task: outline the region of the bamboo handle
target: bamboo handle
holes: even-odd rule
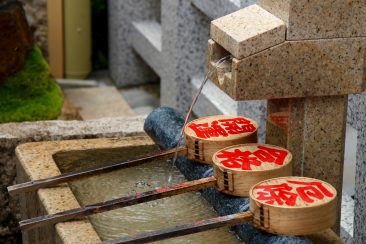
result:
[[[212,177],[207,177],[209,178],[205,178],[193,181],[186,182],[169,187],[164,187],[142,193],[137,193],[134,195],[120,198],[108,201],[85,206],[80,208],[69,210],[62,212],[50,215],[41,216],[30,219],[25,220],[19,222],[21,230],[27,230],[36,228],[42,226],[79,218],[116,209],[120,208],[134,205],[145,202],[151,201],[176,195],[205,188],[212,187],[216,186],[216,178]]]
[[[214,218],[200,221],[190,224],[178,226],[172,228],[139,234],[134,236],[121,238],[115,240],[105,241],[101,244],[134,243],[144,243],[158,241],[170,238],[201,232],[226,226],[231,226],[244,223],[249,222],[253,220],[253,215],[249,210],[248,212],[240,213],[224,216]]]
[[[164,151],[155,152],[136,159],[119,162],[110,165],[98,167],[77,172],[73,172],[47,178],[28,182],[23,183],[11,186],[7,188],[10,195],[17,194],[23,192],[27,192],[36,190],[41,188],[50,187],[60,184],[80,179],[87,177],[98,175],[116,170],[132,167],[157,160],[160,160],[172,157],[177,151],[179,155],[187,155],[187,150],[186,146],[182,146],[177,149],[172,149]]]

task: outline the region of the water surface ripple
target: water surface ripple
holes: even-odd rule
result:
[[[176,196],[98,214],[89,217],[95,229],[102,240],[108,240],[135,234],[142,232],[151,231],[183,224],[187,224],[199,220],[215,217],[217,215],[210,205],[202,198],[198,192],[193,192]],[[117,198],[124,196],[151,190],[157,187],[172,185],[186,181],[183,175],[167,161],[159,161],[127,169],[121,170],[71,183],[70,185],[73,191],[81,205],[85,205]],[[160,242],[158,243],[241,243],[236,237],[230,233],[228,228],[220,228],[222,229],[213,230],[172,239]],[[101,160],[92,160],[93,155],[90,154],[84,157],[79,156],[61,157],[57,160],[62,172],[74,171],[83,168],[101,164]],[[107,155],[102,153],[100,155]]]

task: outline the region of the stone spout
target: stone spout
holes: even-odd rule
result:
[[[212,68],[217,60],[227,55],[232,55],[232,61],[223,68],[216,68],[216,72],[212,73],[210,79],[235,100],[273,99],[318,96],[342,95],[361,92],[365,90],[365,79],[363,74],[365,65],[366,39],[361,31],[355,32],[343,27],[343,20],[351,24],[362,17],[366,9],[365,4],[361,5],[360,1],[347,1],[354,3],[345,6],[344,1],[319,1],[322,3],[308,3],[312,1],[285,1],[281,4],[277,1],[259,1],[258,5],[253,5],[213,21],[211,25],[211,39],[208,43],[208,66]],[[346,14],[342,15],[335,13],[331,19],[325,18],[328,22],[316,21],[320,14],[326,15],[330,2],[336,2],[338,7],[344,10]],[[363,18],[360,24],[366,29],[366,23]],[[314,28],[323,33],[314,34]],[[308,20],[312,20],[311,24],[306,24]],[[303,33],[304,29],[308,29],[308,33]],[[354,13],[351,17],[350,12]]]

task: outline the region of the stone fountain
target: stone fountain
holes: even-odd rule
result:
[[[359,93],[365,90],[365,80],[364,75],[366,43],[365,35],[366,25],[366,4],[361,1],[328,1],[260,0],[257,5],[253,5],[231,14],[213,21],[211,25],[211,39],[209,43],[209,64],[211,68],[217,60],[229,54],[233,56],[231,64],[217,70],[210,78],[222,90],[236,100],[268,100],[268,113],[270,118],[279,114],[285,119],[285,123],[279,124],[267,119],[267,133],[266,142],[283,146],[290,150],[294,156],[293,175],[301,175],[322,179],[334,185],[341,196],[342,190],[342,183],[348,94]],[[338,201],[338,216],[340,216],[341,197]],[[334,230],[340,230],[337,225]]]
[[[232,55],[231,63],[223,68],[219,68],[210,78],[224,91],[236,100],[267,99],[269,116],[267,123],[267,142],[286,147],[294,154],[294,174],[318,178],[332,183],[341,194],[345,128],[347,107],[347,95],[364,91],[364,56],[366,41],[362,31],[366,24],[364,14],[366,6],[359,1],[323,1],[319,3],[285,0],[281,1],[261,0],[257,4],[213,21],[209,46],[209,66],[226,55]],[[179,131],[182,124],[182,116],[169,109],[161,109],[151,114],[145,125],[146,132],[163,148],[170,148],[176,145]],[[245,242],[276,242],[307,243],[310,241],[339,241],[331,230],[311,237],[289,237],[266,235],[247,225],[235,227],[236,232]],[[248,200],[244,198],[234,198],[225,196],[212,189],[202,191],[204,195],[221,215],[248,209]],[[196,165],[181,157],[177,162],[178,168],[190,179],[205,177],[212,173],[210,166]],[[338,231],[337,225],[333,230]]]

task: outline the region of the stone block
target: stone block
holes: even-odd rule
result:
[[[32,35],[27,22],[21,3],[14,1],[5,1],[2,3],[0,3],[0,48],[1,52],[0,59],[0,84],[5,80],[7,76],[11,75],[22,69],[26,59],[27,54],[31,50],[33,43]]]
[[[213,73],[210,77],[219,87],[236,100],[244,100],[290,98],[312,96],[319,96],[338,95],[362,92],[365,88],[364,70],[365,64],[366,38],[340,38],[338,39],[331,39],[300,41],[288,41],[241,60],[233,58],[231,70],[227,70],[223,77],[219,77],[217,73]],[[209,65],[212,66],[218,58],[215,50],[220,48],[218,44],[210,42],[209,45]]]
[[[211,22],[211,38],[236,58],[241,59],[249,56],[284,42],[286,37],[286,27],[283,21],[255,4],[240,10]]]
[[[321,1],[315,0],[258,0],[258,4],[287,23],[287,40],[302,40],[313,39],[336,38],[357,37],[366,36],[366,3],[362,0],[323,0]]]

